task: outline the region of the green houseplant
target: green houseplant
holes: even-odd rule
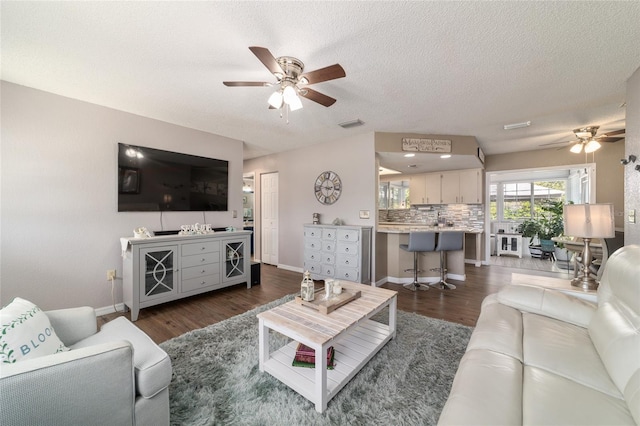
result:
[[[542,202],[540,206],[541,213],[532,218],[524,220],[517,228],[518,232],[522,234],[524,238],[530,238],[535,240],[536,235],[541,242],[544,240],[547,246],[552,245],[551,238],[562,235],[564,229],[563,222],[563,206],[564,204],[562,199],[547,199]]]
[[[518,233],[522,234],[523,237],[528,238],[533,238],[540,233],[541,229],[538,219],[532,218],[530,219],[526,219],[518,226],[517,231]]]
[[[538,235],[541,240],[551,240],[551,238],[562,235],[564,230],[563,221],[563,206],[564,204],[562,199],[553,200],[549,199],[542,203],[541,208],[543,212],[539,219],[538,218],[540,228]]]

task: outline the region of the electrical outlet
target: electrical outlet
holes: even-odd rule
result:
[[[116,276],[116,271],[115,269],[113,270],[107,270],[107,280],[115,280]]]

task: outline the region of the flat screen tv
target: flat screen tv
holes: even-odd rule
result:
[[[118,211],[228,211],[228,161],[208,158],[119,143],[118,148]]]

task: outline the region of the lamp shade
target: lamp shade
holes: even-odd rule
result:
[[[295,111],[299,109],[303,108],[302,102],[298,96],[294,96],[288,104],[290,108],[291,111]]]
[[[573,145],[570,149],[571,152],[574,153],[580,153],[582,150],[583,145],[581,142]]]
[[[570,204],[564,205],[563,211],[564,229],[564,234],[570,236],[589,238],[610,238],[615,236],[614,215],[614,211],[613,204],[609,203],[601,204]]]
[[[289,85],[285,86],[283,92],[283,96],[284,102],[285,102],[290,105],[297,99],[297,95],[295,90],[293,86]]]
[[[585,146],[585,148],[584,148],[586,153],[590,153],[595,151],[599,149],[601,146],[601,144],[597,141],[595,139],[591,139]]]
[[[271,106],[277,109],[281,107],[282,105],[283,98],[282,94],[278,91],[276,91],[269,97],[268,102]]]

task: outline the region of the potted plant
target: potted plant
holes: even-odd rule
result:
[[[549,240],[554,237],[558,237],[562,236],[564,231],[563,216],[563,209],[564,203],[560,200],[548,200],[542,205],[542,209],[545,213],[541,219],[541,225],[543,229],[541,239],[543,238]],[[562,262],[568,270],[570,267],[570,257],[569,252],[562,243],[555,242],[554,253],[557,262]]]
[[[551,238],[562,235],[564,229],[563,222],[563,208],[564,202],[560,199],[547,199],[541,205],[542,213],[533,218],[524,220],[518,228],[518,232],[522,233],[523,237],[530,237],[535,243],[538,238],[541,244],[547,247],[555,245]],[[530,250],[535,257],[542,255],[542,249]],[[559,256],[563,259],[563,253]]]
[[[518,233],[522,234],[523,254],[531,257],[531,253],[529,249],[532,240],[537,236],[540,231],[540,225],[538,220],[532,218],[530,219],[526,219],[518,226],[517,231]]]
[[[542,203],[541,208],[543,212],[539,219],[540,229],[538,236],[542,240],[551,240],[551,238],[562,235],[564,229],[563,222],[563,207],[564,203],[561,199],[555,200],[548,199]]]

